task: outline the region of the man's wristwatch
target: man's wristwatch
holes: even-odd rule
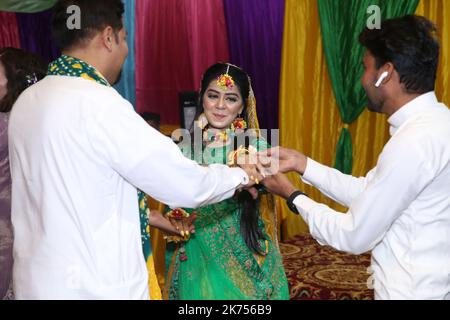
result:
[[[297,208],[293,202],[295,198],[296,198],[301,195],[303,195],[307,196],[306,194],[302,192],[297,190],[290,195],[287,200],[287,205],[292,212],[296,214],[299,214],[299,212]]]

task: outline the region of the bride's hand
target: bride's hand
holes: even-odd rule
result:
[[[170,235],[180,235],[184,237],[189,235],[195,233],[195,229],[194,222],[196,218],[195,213],[186,218],[180,220],[174,219],[168,219],[164,217],[162,213],[156,210],[151,210],[149,216],[148,215],[150,225],[156,227],[166,233]]]

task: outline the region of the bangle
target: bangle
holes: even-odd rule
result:
[[[302,192],[297,190],[290,195],[287,200],[287,205],[292,212],[298,215],[299,213],[299,212],[296,206],[293,202],[298,196],[303,195],[307,196],[308,195]]]

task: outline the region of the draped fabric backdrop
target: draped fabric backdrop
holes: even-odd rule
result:
[[[20,48],[20,40],[18,27],[17,23],[16,14],[7,12],[0,12],[0,48],[5,47],[11,47]]]
[[[178,94],[182,91],[194,91],[198,90],[201,75],[208,66],[217,61],[229,61],[229,55],[224,13],[222,0],[210,0],[206,1],[198,0],[185,1],[169,0],[137,0],[136,5],[136,67],[136,82],[137,108],[138,112],[149,111],[161,114],[161,122],[167,124],[180,124]]]
[[[199,0],[192,0],[185,4],[184,9],[186,17],[186,26],[189,43],[188,47],[192,73],[193,84],[192,88],[196,91],[200,89],[202,75],[209,66],[219,61],[223,61],[228,62],[230,53],[227,38],[227,32],[223,1],[221,0],[211,0],[207,1]]]
[[[53,41],[51,24],[52,14],[51,9],[36,13],[17,13],[17,18],[20,36],[21,48],[25,50],[42,56],[46,62],[51,62],[60,55],[60,53],[54,40]]]
[[[335,158],[338,137],[343,127],[337,104],[332,88],[322,44],[319,16],[316,1],[308,1],[286,0],[286,11],[280,101],[281,145],[302,151],[312,158],[328,166],[333,166]],[[353,176],[363,176],[376,164],[378,156],[389,137],[387,120],[385,116],[364,110],[360,117],[348,127],[353,140],[353,151],[355,155],[353,162]],[[450,65],[450,2],[439,0],[421,0],[416,13],[427,17],[436,23],[441,34],[440,38],[442,50],[437,82],[437,96],[450,107],[450,77],[448,72]],[[293,215],[282,200],[281,205],[283,220],[282,226],[283,238],[287,239],[308,229],[300,217]],[[317,190],[301,182],[297,175],[290,175],[291,179],[301,190],[305,190],[313,199],[345,213],[344,208],[323,195]]]
[[[378,5],[381,9],[381,15],[383,19],[414,13],[417,6],[418,0],[349,0],[344,2],[332,0],[318,0],[319,13],[321,24],[322,39],[330,77],[342,120],[345,124],[338,142],[335,165],[336,168],[347,174],[352,174],[352,145],[351,138],[347,125],[355,121],[364,109],[367,102],[366,95],[359,80],[364,72],[362,63],[364,48],[359,43],[358,39],[360,33],[366,25],[368,17],[367,10],[371,5]]]
[[[124,19],[126,28],[128,33],[127,41],[129,50],[129,54],[124,64],[120,81],[114,86],[120,94],[132,104],[136,110],[136,94],[135,71],[135,0],[124,0],[125,8],[125,15]]]
[[[273,129],[278,128],[279,81],[280,77],[282,41],[283,35],[285,0],[262,0],[224,0],[228,32],[228,39],[232,63],[244,69],[251,77],[257,103],[257,108],[260,126],[264,129]]]
[[[0,11],[21,12],[31,13],[44,11],[52,7],[58,0],[0,0]]]
[[[436,92],[438,99],[450,107],[450,1],[442,0],[423,0],[419,2],[416,14],[424,16],[432,20],[437,25],[439,39],[441,44],[441,48],[439,65],[436,86]]]

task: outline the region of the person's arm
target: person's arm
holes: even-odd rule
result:
[[[348,207],[353,200],[364,189],[366,182],[366,178],[356,178],[342,173],[337,170],[322,165],[307,157],[303,154],[295,150],[281,147],[275,147],[259,154],[260,161],[270,166],[269,172],[273,174],[278,171],[283,173],[290,172],[296,172],[302,176],[302,180],[306,183],[312,185],[317,188],[323,193],[334,200]],[[261,172],[265,169],[261,167]],[[372,173],[367,176],[370,177]]]
[[[96,108],[95,113],[87,119],[87,129],[89,133],[91,144],[100,157],[104,161],[126,180],[155,199],[168,205],[173,208],[184,207],[196,208],[207,204],[219,202],[232,196],[238,187],[246,186],[250,181],[246,172],[239,168],[229,168],[223,165],[212,165],[208,167],[201,166],[183,156],[176,144],[152,128],[132,110],[131,106],[124,100],[118,106],[116,98],[115,104],[102,108]]]
[[[153,227],[155,227],[170,235],[182,235],[181,231],[185,232],[188,231],[192,234],[195,233],[195,227],[193,223],[196,217],[195,214],[190,215],[190,216],[179,221],[172,222],[168,219],[164,217],[162,213],[157,210],[149,210],[148,217],[149,224]]]
[[[357,178],[350,175],[344,174],[338,170],[323,165],[307,157],[306,169],[301,177],[304,182],[315,187],[328,197],[345,206],[348,208],[355,198],[359,196],[366,186],[367,181],[370,181],[375,171],[373,170],[368,173],[367,177],[361,177]]]
[[[372,249],[383,237],[392,224],[427,185],[433,177],[431,170],[425,161],[426,157],[416,144],[397,143],[386,147],[370,180],[363,191],[352,202],[348,212],[344,214],[339,213],[322,204],[317,203],[304,195],[299,196],[293,201],[302,216],[309,226],[311,235],[323,244],[327,244],[337,249],[355,254],[360,254]]]

